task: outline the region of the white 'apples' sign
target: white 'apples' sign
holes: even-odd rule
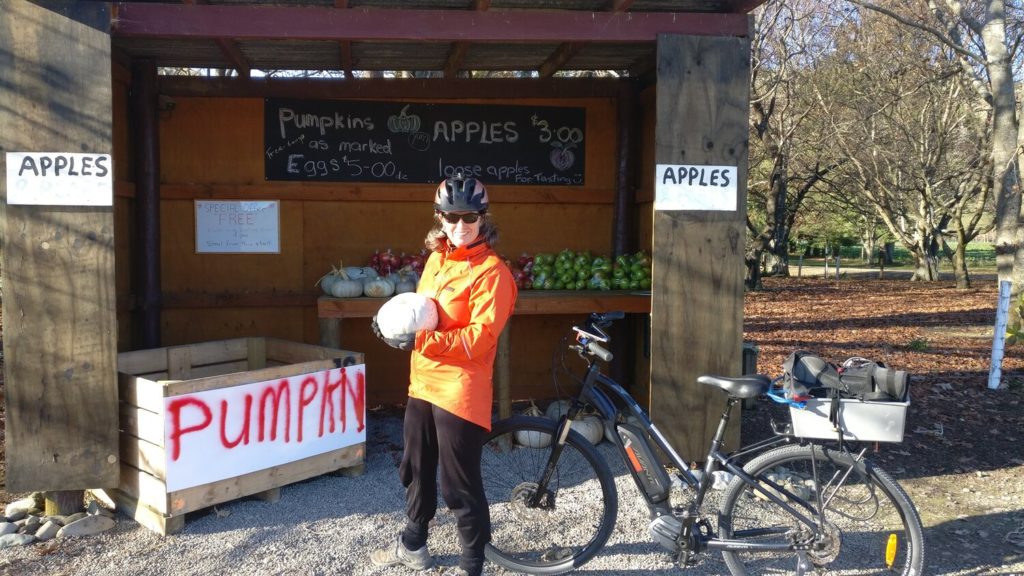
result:
[[[707,166],[658,164],[656,168],[655,187],[655,210],[684,210],[735,211],[737,207],[737,191],[738,171],[736,166]]]
[[[111,157],[107,154],[64,153],[7,152],[6,157],[7,204],[23,205],[113,206],[113,198]]]

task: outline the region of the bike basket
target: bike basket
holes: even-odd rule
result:
[[[843,430],[843,439],[851,441],[902,442],[904,433],[906,413],[910,403],[909,393],[903,402],[866,401],[855,399],[840,399],[838,410],[839,427]],[[789,407],[794,435],[803,438],[834,439],[838,438],[838,431],[830,420],[832,398],[813,398],[807,400],[804,408]]]

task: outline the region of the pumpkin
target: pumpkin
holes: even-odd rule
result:
[[[435,330],[438,320],[438,314],[435,302],[426,296],[412,292],[408,292],[396,295],[381,306],[376,315],[379,330],[386,338],[392,338],[417,332],[421,330]]]
[[[363,268],[364,267],[349,266],[342,269],[348,277],[352,280],[364,280],[368,276]],[[374,272],[373,276],[376,276],[376,273]]]
[[[331,294],[336,297],[343,298],[347,298],[358,297],[362,295],[363,287],[361,281],[350,279],[342,266],[337,271],[336,277],[331,288]]]
[[[362,292],[369,297],[388,297],[395,293],[395,285],[386,278],[377,277],[375,278],[367,278],[363,280]]]
[[[593,444],[598,444],[604,436],[605,432],[602,420],[596,416],[591,414],[582,417],[572,422],[571,429],[577,431]],[[557,400],[549,405],[545,413],[548,418],[556,421],[566,414],[571,403],[567,400]]]
[[[604,426],[602,420],[598,417],[594,415],[588,415],[580,419],[572,422],[571,428],[581,434],[593,445],[600,443],[604,436]]]
[[[415,292],[418,280],[416,273],[412,270],[411,266],[406,266],[393,275],[388,276],[395,284],[395,293],[399,294],[411,292]]]
[[[332,270],[320,278],[315,285],[320,286],[324,293],[329,296],[333,296],[333,287],[336,281],[340,278],[336,270],[332,265]]]
[[[327,295],[335,297],[357,297],[362,295],[362,282],[351,279],[346,272],[342,262],[339,262],[339,267],[331,266],[332,270],[320,278],[317,283]]]
[[[550,434],[535,430],[519,430],[514,433],[515,441],[518,445],[533,448],[544,448],[550,446],[552,439]],[[543,413],[531,399],[530,407],[523,411],[523,414],[529,416],[543,416]]]

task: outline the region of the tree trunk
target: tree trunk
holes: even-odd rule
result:
[[[915,269],[910,281],[934,281],[938,279],[937,259],[933,250],[920,246],[915,246],[911,248]]]
[[[1013,60],[1009,54],[1006,45],[1005,0],[987,0],[986,5],[985,24],[982,30],[986,59],[986,65],[990,79],[993,114],[992,152],[993,168],[993,190],[996,201],[996,261],[999,281],[1012,281],[1011,301],[1016,301],[1024,278],[1024,256],[1020,253],[1023,249],[1018,240],[1018,228],[1021,215],[1021,193],[1019,175],[1015,161],[1019,125],[1016,113],[1016,104],[1012,70]],[[1015,311],[1010,313],[1009,326],[1015,328],[1021,325],[1020,315]]]
[[[761,270],[761,258],[762,250],[756,249],[748,251],[745,258],[745,265],[746,269],[745,278],[745,286],[747,291],[759,291],[763,289]]]
[[[952,257],[955,280],[957,289],[969,289],[971,285],[968,269],[966,263],[966,247],[967,243],[966,236],[962,230],[957,230],[958,243]]]

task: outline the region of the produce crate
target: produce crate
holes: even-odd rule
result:
[[[856,441],[891,442],[902,442],[904,433],[906,413],[911,402],[908,394],[904,402],[886,402],[840,399],[839,419],[845,440]],[[804,438],[837,439],[838,433],[829,419],[832,399],[815,399],[807,400],[805,409],[790,407],[794,435]]]
[[[182,530],[186,513],[252,494],[276,501],[279,487],[330,472],[361,473],[365,455],[365,370],[363,354],[270,338],[244,338],[119,353],[120,429],[121,477],[119,487],[106,495],[135,520],[162,535]]]

